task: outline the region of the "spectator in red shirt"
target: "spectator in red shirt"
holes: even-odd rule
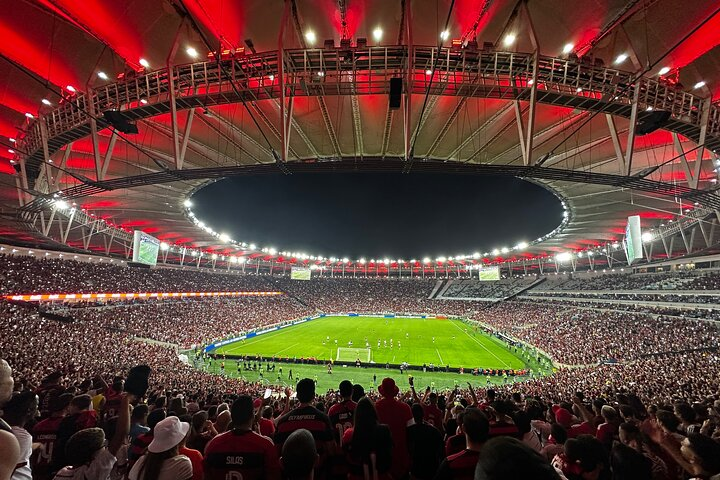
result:
[[[369,475],[375,479],[391,479],[389,472],[391,465],[392,451],[393,447],[391,435],[388,427],[378,422],[377,413],[371,400],[366,397],[359,401],[355,411],[354,426],[344,432],[342,444],[345,450],[350,468],[349,480],[359,480],[365,478]]]
[[[252,397],[245,395],[241,395],[232,403],[231,412],[233,429],[213,438],[206,446],[204,464],[205,476],[206,480],[223,480],[227,478],[241,478],[249,480],[278,480],[280,476],[280,467],[278,455],[275,447],[270,440],[252,430],[254,421],[254,409]]]
[[[474,408],[469,408],[464,411],[462,423],[466,438],[466,449],[445,459],[440,466],[434,480],[471,480],[474,478],[476,466],[482,449],[484,444],[488,441],[490,432],[490,425],[487,417],[480,409]]]
[[[394,446],[391,473],[394,478],[400,478],[406,475],[409,469],[409,456],[407,446],[406,431],[408,426],[413,425],[414,421],[410,407],[406,404],[399,401],[395,398],[399,392],[399,389],[392,378],[384,378],[378,390],[382,397],[375,405],[379,421],[389,426]]]
[[[32,468],[33,474],[36,478],[40,480],[52,478],[50,466],[59,428],[70,402],[73,398],[72,394],[64,394],[50,398],[48,410],[51,416],[36,424],[32,431],[33,440],[43,446]]]
[[[357,403],[352,400],[353,384],[347,380],[343,380],[339,385],[339,391],[342,401],[331,406],[328,413],[331,422],[338,436],[336,438],[341,441],[344,431],[353,426],[353,416]]]

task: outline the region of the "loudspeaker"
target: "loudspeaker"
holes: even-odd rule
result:
[[[645,135],[653,132],[664,125],[669,120],[671,113],[668,111],[656,110],[658,111],[646,111],[639,114],[636,126],[636,134],[639,136]]]
[[[401,105],[402,83],[402,78],[394,77],[390,79],[389,105],[389,108],[393,110],[399,109]]]
[[[138,134],[138,129],[135,123],[131,123],[125,116],[123,113],[115,110],[108,110],[102,113],[106,121],[117,130],[122,133],[127,134]]]

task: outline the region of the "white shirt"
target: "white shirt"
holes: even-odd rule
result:
[[[30,458],[32,454],[32,437],[24,428],[17,426],[12,426],[12,432],[17,439],[20,447],[20,457],[18,461],[18,465],[22,465],[13,472],[10,480],[32,480],[32,475],[30,465]]]
[[[163,463],[161,471],[158,477],[151,480],[186,480],[191,478],[193,474],[192,464],[189,458],[184,455],[179,455],[166,459]],[[141,457],[133,466],[129,474],[129,480],[150,480],[139,477],[140,471],[145,462],[147,454]]]
[[[107,448],[103,448],[92,461],[89,465],[83,465],[76,468],[70,466],[66,466],[57,473],[53,480],[61,480],[65,479],[82,480],[88,479],[99,480],[107,480],[116,462],[116,457],[111,454]]]

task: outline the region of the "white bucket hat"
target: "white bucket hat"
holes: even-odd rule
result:
[[[172,416],[157,423],[154,429],[154,437],[148,447],[148,451],[152,453],[158,453],[166,451],[178,445],[186,436],[190,428],[190,424],[180,421],[178,417]]]

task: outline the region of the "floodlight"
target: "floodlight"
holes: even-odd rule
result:
[[[512,33],[510,33],[505,36],[503,41],[504,45],[504,46],[508,47],[515,43],[516,39],[516,35]]]
[[[383,32],[381,28],[380,27],[376,27],[373,31],[373,37],[376,42],[378,42],[381,40]]]
[[[139,59],[139,64],[143,67],[145,68],[149,68],[149,63],[146,59],[142,58]]]
[[[160,245],[160,250],[161,250],[165,251],[169,249],[169,244],[165,242],[161,242]]]

